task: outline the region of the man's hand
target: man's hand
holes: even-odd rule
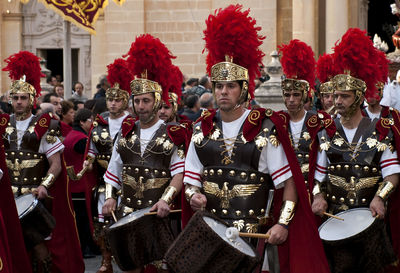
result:
[[[312,211],[313,213],[322,217],[324,212],[326,212],[326,211],[328,207],[327,201],[324,198],[322,194],[318,194],[314,196],[314,199],[312,205]]]
[[[373,217],[376,217],[380,219],[384,219],[386,210],[385,207],[383,200],[380,198],[381,197],[375,196],[371,202],[370,205],[370,209]]]
[[[47,197],[48,195],[47,189],[43,186],[41,185],[39,186],[35,189],[32,190],[32,193],[39,199],[43,199]]]
[[[115,211],[117,202],[116,201],[116,200],[112,198],[108,198],[105,202],[102,208],[102,214],[107,216],[111,215],[111,211]]]
[[[190,204],[192,209],[195,211],[201,210],[205,208],[207,201],[206,196],[200,193],[195,193],[190,200]]]
[[[168,204],[163,200],[159,200],[156,204],[154,204],[150,211],[157,211],[157,216],[162,218],[168,216],[169,212],[170,212],[170,208]]]
[[[83,169],[87,167],[87,170],[90,171],[93,169],[93,165],[89,160],[85,160],[83,163],[82,168]]]
[[[264,242],[274,245],[278,245],[283,243],[286,241],[288,234],[288,230],[284,227],[278,224],[275,224],[273,227],[268,230],[267,235],[269,235],[269,238]]]

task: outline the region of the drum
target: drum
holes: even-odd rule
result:
[[[251,272],[261,261],[260,257],[251,245],[240,237],[233,241],[226,237],[226,232],[228,225],[214,215],[203,211],[198,211],[192,217],[188,224],[174,242],[167,252],[165,258],[169,267],[173,272],[182,273],[209,272],[207,273],[220,272],[228,273],[231,272]]]
[[[385,228],[384,220],[373,218],[371,212],[368,208],[354,208],[335,215],[345,220],[343,221],[334,218],[330,218],[319,227],[319,231],[320,237],[323,241],[327,256],[331,266],[331,271],[335,273],[342,272],[379,272],[387,265],[397,260],[395,255]]]
[[[139,268],[154,261],[163,259],[165,253],[174,240],[168,218],[160,218],[154,215],[143,215],[150,211],[150,207],[133,212],[117,221],[117,222],[106,229],[106,236],[116,262],[123,271],[131,270]]]
[[[21,224],[24,236],[25,243],[28,248],[32,247],[41,242],[50,235],[52,231],[55,226],[55,219],[42,203],[36,199],[36,197],[31,194],[27,194],[18,197],[15,199],[17,210]]]

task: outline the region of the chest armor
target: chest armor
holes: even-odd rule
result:
[[[19,195],[29,193],[33,187],[39,186],[49,167],[49,165],[45,154],[39,152],[40,140],[38,140],[35,132],[34,127],[39,117],[34,116],[30,122],[27,129],[23,135],[19,149],[17,142],[18,140],[15,115],[11,115],[9,123],[4,136],[3,136],[7,166],[11,181],[12,188],[15,195]],[[53,141],[53,135],[49,133],[47,137],[49,141]],[[55,127],[55,123],[51,122],[50,128]],[[50,130],[56,131],[56,128]]]
[[[203,136],[201,129],[200,124],[195,125],[192,141],[194,142],[197,155],[204,167],[203,180],[203,190],[207,200],[206,208],[210,211],[230,224],[235,226],[240,230],[244,230],[248,232],[257,232],[259,220],[265,216],[265,210],[268,199],[269,190],[273,188],[272,180],[269,174],[265,174],[258,171],[258,166],[262,148],[267,145],[272,145],[270,139],[277,139],[273,133],[273,124],[269,119],[265,119],[259,134],[251,142],[247,142],[243,136],[242,128],[240,128],[239,133],[234,141],[233,145],[226,145],[223,138],[222,123],[218,112],[213,130],[209,136]],[[227,153],[230,148],[231,156]]]
[[[374,196],[378,187],[378,183],[383,181],[380,170],[380,161],[383,151],[387,149],[393,149],[391,132],[384,140],[379,141],[379,135],[375,128],[377,120],[372,121],[368,118],[363,118],[354,136],[353,143],[349,143],[344,132],[343,128],[338,119],[335,120],[337,131],[331,140],[325,133],[319,134],[320,142],[320,149],[326,150],[327,156],[329,161],[328,172],[327,197],[331,210],[335,212],[360,207],[368,207]],[[361,142],[359,146],[356,144],[361,137]]]
[[[92,130],[91,139],[98,152],[96,156],[96,161],[98,169],[98,173],[97,177],[101,184],[104,184],[103,176],[108,166],[109,161],[111,157],[113,147],[114,139],[111,138],[110,132],[108,124],[96,123]],[[108,123],[109,119],[109,113],[108,112],[100,114]]]
[[[135,129],[124,138],[122,135],[118,141],[117,150],[121,157],[123,163],[122,178],[123,182],[122,189],[121,201],[124,205],[134,209],[139,209],[151,206],[159,200],[171,179],[171,174],[169,168],[172,155],[176,147],[169,138],[166,129],[166,124],[162,124],[152,137],[142,156],[140,145],[140,126],[138,122],[135,125]]]
[[[312,140],[308,131],[307,125],[306,125],[309,118],[316,113],[308,111],[306,114],[305,120],[302,126],[301,132],[299,137],[299,141],[297,147],[295,147],[295,144],[292,133],[290,133],[290,139],[294,150],[296,155],[296,157],[304,177],[306,185],[308,183],[309,163],[309,157],[310,147]]]

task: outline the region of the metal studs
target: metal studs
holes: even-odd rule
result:
[[[23,179],[25,182],[29,180],[26,178]]]
[[[255,173],[251,173],[253,174],[250,174],[250,179],[253,180],[256,178],[256,174]]]
[[[350,204],[353,205],[354,205],[355,201],[354,199],[349,199]]]
[[[214,170],[212,169],[209,170],[209,175],[213,176],[214,174]]]
[[[375,173],[378,171],[377,168],[373,167],[375,168],[372,168],[372,172]]]
[[[240,176],[242,179],[246,179],[247,175],[245,172],[241,172]]]
[[[331,198],[332,201],[336,201],[336,197],[333,195]]]
[[[249,215],[252,216],[254,215],[254,211],[253,210],[249,210]]]
[[[344,203],[345,199],[342,197],[338,200],[342,203]]]
[[[31,153],[27,153],[27,156],[31,156]]]
[[[162,176],[166,176],[166,172],[164,171],[162,171]]]
[[[331,195],[328,193],[325,195],[328,197]]]
[[[150,199],[148,202],[149,205],[152,205],[153,203],[152,199],[151,201]]]
[[[124,165],[123,170],[126,170],[126,167]]]
[[[111,158],[110,155],[107,155],[107,159],[110,159]]]
[[[208,174],[208,170],[204,170],[203,174],[205,175],[203,176],[207,176]]]
[[[15,155],[15,152],[11,152],[11,155]],[[37,157],[37,155],[34,156]]]
[[[354,166],[355,170],[359,170],[360,168],[360,166],[358,165],[356,165]]]
[[[138,206],[142,205],[142,201],[141,200],[137,200],[137,205],[140,205]]]
[[[235,172],[236,171],[232,170],[230,172],[229,170],[229,175],[233,177],[235,176]]]
[[[223,215],[227,215],[228,211],[225,209],[222,210]]]
[[[220,169],[217,170],[217,175],[220,176],[222,175],[223,171]]]
[[[149,173],[149,169],[146,168],[144,171],[147,175]]]
[[[240,216],[241,215],[241,211],[240,210],[236,210],[235,212],[237,216]]]
[[[139,168],[135,168],[134,171],[135,173],[139,173]]]
[[[214,209],[211,210],[212,213],[216,213],[216,210]]]
[[[260,182],[264,182],[264,177],[260,177]]]
[[[347,170],[349,170],[350,166],[349,168],[349,165],[344,165],[344,169]]]
[[[300,158],[302,158],[304,156],[301,154],[296,155]]]
[[[262,208],[260,211],[261,214],[264,214],[265,212],[264,208],[263,210]]]
[[[369,167],[367,166],[366,166],[362,169],[366,172],[370,171],[369,170]]]
[[[159,173],[159,171],[158,170],[154,170],[154,174],[157,176]]]
[[[361,202],[365,204],[366,203],[366,199],[364,197],[361,201],[363,201]]]
[[[264,128],[263,130],[266,134],[269,130],[268,128]]]
[[[34,176],[33,181],[37,181],[37,178],[35,177]]]
[[[331,166],[329,167],[331,171],[334,171],[335,170],[335,166]]]
[[[126,198],[126,200],[129,204],[131,201],[131,199],[130,198]]]
[[[309,154],[306,154],[305,157],[306,158],[308,159],[309,158]]]
[[[336,165],[336,168],[339,172],[341,169],[341,165]]]
[[[323,136],[321,138],[322,141],[325,141],[326,138]]]
[[[14,180],[17,181],[18,181],[18,177],[15,177]]]

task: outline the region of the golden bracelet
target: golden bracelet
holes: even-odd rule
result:
[[[185,188],[185,196],[186,200],[190,203],[190,201],[192,197],[195,193],[200,193],[200,191],[198,187],[191,185],[186,185]]]
[[[117,193],[116,195],[117,189],[115,188],[110,184],[109,183],[105,183],[105,200],[112,198],[116,200],[117,198]]]
[[[177,189],[176,188],[172,186],[168,186],[165,190],[163,194],[160,199],[160,200],[164,200],[169,206],[171,204],[174,198],[174,196],[177,191]]]
[[[376,196],[380,197],[383,201],[386,201],[390,195],[394,190],[395,188],[393,184],[389,181],[383,181],[378,188],[377,193],[376,191]]]
[[[279,219],[278,224],[284,225],[284,226],[288,227],[290,222],[292,219],[293,218],[296,204],[295,202],[289,200],[285,200],[282,205],[282,206]]]
[[[55,177],[54,174],[50,173],[48,173],[45,177],[44,176],[40,185],[46,187],[44,188],[48,189],[53,185],[55,181]]]
[[[321,182],[320,182],[316,180],[314,180],[315,184],[312,191],[312,195],[315,196],[318,194],[323,194],[324,196],[324,193],[321,188]]]

